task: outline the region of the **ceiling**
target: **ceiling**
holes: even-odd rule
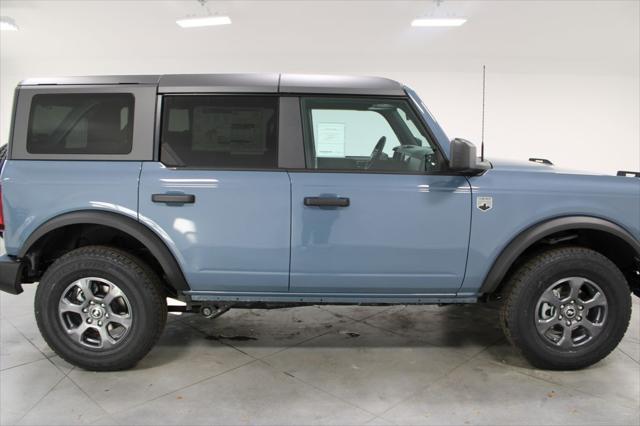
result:
[[[174,21],[189,14],[202,13],[196,0],[168,1],[137,0],[33,1],[0,0],[0,12],[15,19],[21,31],[0,33],[0,58],[4,62],[23,61],[54,62],[79,60],[91,62],[99,59],[106,73],[112,69],[122,71],[122,60],[138,72],[196,72],[227,71],[346,72],[361,73],[387,71],[469,71],[485,63],[495,71],[522,72],[570,72],[639,74],[640,70],[640,1],[444,1],[438,13],[466,17],[469,21],[460,28],[414,28],[409,25],[412,19],[433,12],[435,5],[433,1],[331,1],[259,1],[209,1],[209,9],[231,17],[233,25],[181,30]],[[165,70],[149,65],[152,58],[163,60]]]

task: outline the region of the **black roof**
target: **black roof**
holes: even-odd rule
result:
[[[146,75],[92,76],[28,79],[21,82],[20,86],[48,85],[105,85],[128,84],[157,85],[159,93],[184,93],[219,92],[240,93],[244,92],[259,93],[293,93],[380,95],[395,96],[404,95],[403,85],[393,80],[379,77],[370,77],[350,76],[261,73],[250,74],[235,73],[231,74],[192,74]]]

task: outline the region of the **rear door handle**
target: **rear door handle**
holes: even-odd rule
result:
[[[191,204],[195,203],[195,195],[189,194],[152,194],[152,202],[157,203],[185,204]]]
[[[350,199],[345,197],[304,197],[304,206],[325,207],[348,207],[350,204]]]

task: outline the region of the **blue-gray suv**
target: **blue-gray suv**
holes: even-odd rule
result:
[[[2,165],[0,223],[7,254],[0,258],[0,290],[19,295],[25,283],[36,283],[35,316],[46,342],[64,359],[87,370],[127,369],[145,356],[159,338],[168,316],[167,296],[186,302],[180,309],[214,318],[230,308],[267,308],[315,304],[443,304],[500,301],[502,325],[509,339],[536,368],[578,369],[607,357],[622,338],[631,318],[631,293],[640,293],[640,172],[598,176],[557,169],[546,159],[517,162],[477,159],[475,146],[461,138],[450,141],[418,96],[399,82],[378,78],[276,74],[220,74],[210,75],[118,76],[25,80],[17,87],[8,149]]]

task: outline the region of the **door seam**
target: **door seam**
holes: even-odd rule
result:
[[[474,212],[473,203],[474,197],[473,186],[469,178],[465,176],[465,180],[469,186],[469,192],[470,196],[469,205],[470,212],[469,221],[469,227],[467,248],[467,252],[462,280],[460,286],[456,292],[457,296],[460,292],[460,291],[464,286],[466,280],[467,272],[469,264],[469,258],[471,246],[471,240],[473,228],[473,216]]]
[[[288,279],[288,283],[287,292],[290,292],[291,288],[292,261],[292,234],[293,230],[292,225],[293,218],[293,214],[292,185],[292,181],[291,176],[288,171],[285,171],[289,180],[289,195],[290,193],[289,202],[290,206],[289,227],[289,258]]]
[[[138,183],[137,198],[136,215],[136,219],[139,223],[140,219],[140,207],[141,187],[141,180],[143,169],[143,162],[140,162],[138,180],[137,185]]]

